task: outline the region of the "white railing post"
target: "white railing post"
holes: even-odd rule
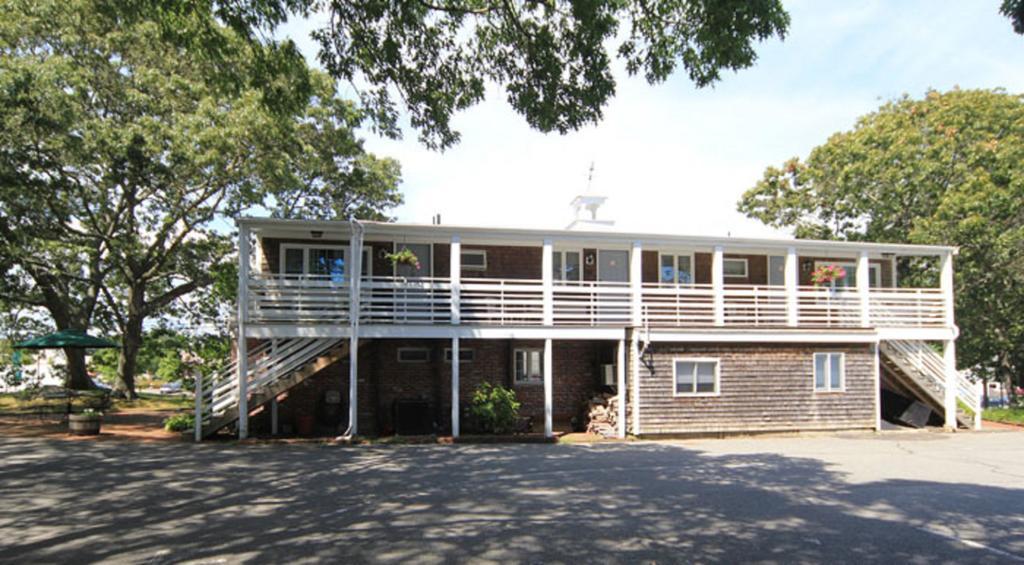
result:
[[[944,426],[949,431],[955,431],[957,428],[957,400],[958,392],[957,387],[959,375],[956,368],[956,358],[955,341],[951,339],[943,342],[943,357],[945,373],[944,408]]]
[[[461,244],[459,236],[452,236],[450,246],[450,284],[451,288],[450,307],[450,320],[452,325],[459,325],[461,322]]]
[[[616,374],[617,378],[616,387],[618,399],[617,412],[617,433],[619,438],[626,438],[626,403],[627,399],[626,388],[626,370],[625,366],[626,360],[626,343],[624,339],[619,339],[617,346],[617,351]]]
[[[797,251],[795,247],[789,247],[785,256],[784,273],[785,296],[786,302],[786,313],[787,325],[793,327],[798,326],[798,286],[799,282],[798,275],[799,268],[798,263]]]
[[[870,281],[869,258],[867,251],[862,251],[859,256],[856,268],[856,289],[858,294],[860,306],[860,319],[862,328],[871,326],[870,311]]]
[[[194,442],[202,442],[203,399],[203,375],[198,373],[195,377],[195,395],[194,402],[195,406],[194,427]]]
[[[721,246],[715,246],[713,251],[711,280],[712,282],[714,316],[714,325],[719,326],[723,326],[725,322],[724,295],[724,248]]]
[[[955,325],[954,304],[954,283],[953,260],[952,252],[948,251],[941,256],[940,288],[943,296],[944,310],[946,326],[951,328]]]
[[[553,363],[552,340],[550,338],[544,340],[543,363],[544,410],[544,431],[545,437],[553,437],[552,407],[553,387]]]
[[[451,347],[451,418],[452,434],[453,438],[458,438],[460,434],[460,351],[460,338],[456,336],[452,338]]]
[[[640,353],[638,331],[633,330],[630,341],[630,368],[631,378],[632,422],[632,434],[638,437],[641,433],[640,422],[640,401],[639,397],[640,391],[639,381],[640,377]]]
[[[543,243],[542,268],[543,315],[543,325],[548,326],[553,326],[553,242],[549,239],[545,239]]]
[[[629,276],[631,295],[631,325],[637,328],[643,326],[642,297],[642,243],[636,240],[632,245],[630,260],[630,272]]]
[[[362,273],[362,261],[363,233],[361,225],[354,221],[349,224],[352,230],[350,238],[350,272],[349,276],[350,286],[350,303],[349,307],[350,323],[349,350],[349,435],[354,436],[358,435],[358,360],[359,342],[360,292]]]
[[[248,294],[250,262],[250,228],[243,223],[239,225],[239,240],[238,251],[239,255],[238,290],[237,349],[238,361],[237,365],[238,411],[238,439],[246,439],[248,435],[248,412],[247,399],[248,377],[248,355],[246,337],[246,323],[248,319]]]

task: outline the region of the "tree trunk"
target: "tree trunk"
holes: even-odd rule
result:
[[[85,358],[85,350],[78,348],[63,348],[67,359],[67,375],[65,381],[65,387],[74,390],[86,390],[94,388],[92,381],[87,374]]]
[[[142,344],[144,315],[143,310],[143,292],[132,288],[128,294],[128,309],[123,329],[121,354],[119,360],[118,372],[119,378],[117,385],[118,390],[122,391],[129,399],[137,398],[134,379],[137,369],[138,354]]]

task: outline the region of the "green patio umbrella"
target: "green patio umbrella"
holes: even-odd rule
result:
[[[67,329],[15,344],[14,349],[42,349],[75,348],[87,349],[100,348],[119,348],[118,344],[105,339],[89,336],[84,331]]]

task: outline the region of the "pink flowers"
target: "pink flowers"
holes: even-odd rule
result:
[[[847,274],[846,270],[841,266],[833,264],[829,265],[823,265],[815,269],[811,274],[811,280],[813,285],[818,286],[824,286],[845,278]]]

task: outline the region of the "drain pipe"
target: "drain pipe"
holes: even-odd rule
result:
[[[360,304],[361,291],[362,253],[365,226],[353,216],[349,216],[349,221],[352,231],[350,242],[350,248],[351,258],[349,262],[350,292],[349,302],[350,334],[349,353],[350,357],[349,366],[349,421],[348,426],[344,433],[336,439],[341,440],[351,439],[358,431],[357,421],[358,415],[357,395],[358,391],[358,356]]]

